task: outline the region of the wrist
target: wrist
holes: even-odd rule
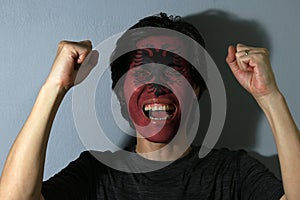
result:
[[[42,86],[40,90],[40,94],[45,98],[46,98],[49,103],[52,102],[55,104],[60,104],[60,103],[64,97],[67,92],[67,90],[63,87],[58,84],[52,83],[54,82],[46,81]]]
[[[284,97],[279,90],[275,92],[273,92],[271,93],[262,97],[256,98],[255,99],[263,111],[265,111],[265,112],[271,109],[276,107],[277,106],[281,103],[285,101],[284,98]]]
[[[50,81],[52,80],[47,79],[45,83],[43,84],[42,89],[42,90],[47,91],[47,93],[59,96],[63,96],[62,97],[67,93],[68,89],[66,89],[63,85],[58,82]]]

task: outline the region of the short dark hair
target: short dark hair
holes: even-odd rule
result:
[[[144,30],[139,28],[152,27],[163,28],[176,31],[181,33],[191,38],[199,44],[205,49],[205,43],[203,37],[195,27],[189,23],[185,22],[181,17],[177,16],[169,16],[165,13],[160,13],[160,14],[143,18],[137,23],[128,29],[118,40],[115,48],[111,56],[110,61],[112,84],[112,88],[117,96],[121,104],[124,104],[124,98],[123,89],[121,92],[121,88],[114,88],[123,75],[126,74],[129,69],[131,63],[137,50],[132,51],[123,53],[124,48],[127,49],[136,49],[135,46],[137,42],[151,35]],[[188,62],[190,66],[190,73],[192,77],[193,82],[199,89],[200,93],[198,96],[198,100],[202,93],[206,90],[206,86],[205,82],[203,78],[196,68]],[[194,59],[204,59],[203,52],[201,57],[200,53],[191,49]],[[121,111],[124,117],[127,113],[126,106],[121,106]],[[136,30],[138,31],[131,31]]]

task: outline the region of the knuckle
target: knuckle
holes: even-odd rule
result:
[[[254,57],[256,60],[260,60],[264,58],[266,56],[264,54],[258,53],[260,54],[255,54]]]
[[[81,45],[88,50],[90,50],[92,47],[92,42],[90,40],[87,40],[80,42]]]
[[[262,53],[266,55],[269,55],[269,50],[266,48],[261,48]]]
[[[63,40],[61,41],[60,41],[58,45],[59,47],[63,47],[67,42],[68,41]]]
[[[74,48],[74,44],[72,42],[66,41],[64,42],[63,42],[61,46],[61,50],[70,50]]]
[[[69,49],[70,43],[70,42],[63,40],[59,42],[58,46],[58,50],[60,51],[64,50]]]
[[[91,45],[93,43],[89,40],[88,40],[83,41],[89,45]]]
[[[265,53],[266,55],[270,55],[270,54],[269,50],[265,48]]]
[[[86,55],[90,53],[92,48],[91,41],[88,40],[79,42],[75,42],[63,40],[59,42],[58,47],[58,52],[73,52],[75,51],[81,54]]]

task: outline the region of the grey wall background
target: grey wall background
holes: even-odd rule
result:
[[[279,87],[286,98],[297,124],[300,125],[300,98],[299,61],[300,31],[299,16],[300,1],[294,0],[255,0],[249,1],[227,0],[189,0],[185,1],[165,0],[137,1],[139,0],[113,1],[98,0],[82,1],[77,0],[67,1],[50,0],[42,1],[20,1],[0,0],[0,54],[1,58],[0,71],[0,161],[1,172],[9,149],[31,110],[37,94],[47,76],[56,53],[57,43],[61,40],[76,40],[89,39],[96,45],[112,35],[123,31],[142,17],[158,13],[162,11],[172,14],[182,16],[196,25],[206,38],[208,50],[220,69],[226,86],[228,101],[228,112],[223,134],[219,141],[218,146],[224,146],[234,149],[243,148],[259,159],[278,175],[278,166],[276,154],[276,149],[270,128],[266,120],[251,97],[243,91],[239,85],[235,82],[224,61],[227,45],[242,42],[250,45],[267,46],[270,50],[272,63]],[[54,122],[48,148],[45,172],[45,179],[51,176],[77,157],[85,148],[82,144],[76,130],[72,112],[72,90],[64,99]],[[117,134],[118,130],[115,126],[109,127],[109,131],[114,134],[109,136],[116,144],[123,145],[125,140]],[[110,81],[108,75],[98,89],[110,93]],[[110,118],[106,118],[107,112],[98,113],[108,121],[104,124],[113,124]],[[110,99],[103,95],[99,105],[104,105]]]

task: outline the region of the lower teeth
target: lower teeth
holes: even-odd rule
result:
[[[158,118],[150,116],[149,118],[152,120],[166,120],[172,117],[170,115],[162,118]]]

